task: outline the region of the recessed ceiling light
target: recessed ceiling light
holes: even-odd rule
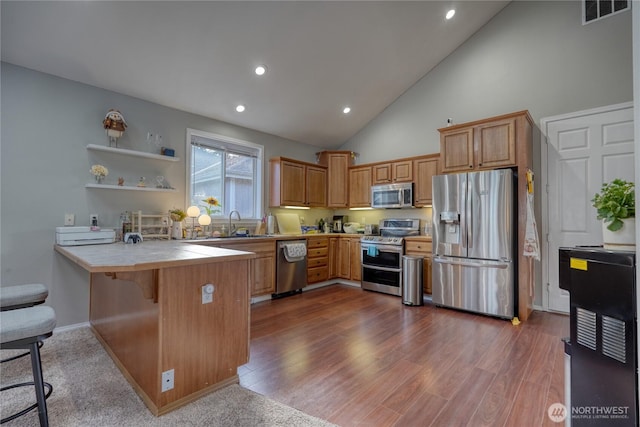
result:
[[[456,12],[455,9],[452,9],[448,11],[445,16],[446,19],[449,20],[454,16]]]
[[[245,111],[245,106],[241,104],[236,106],[236,111],[240,113]]]
[[[343,109],[343,113],[346,114],[350,113],[351,109],[351,108],[347,106],[348,107],[344,107]]]
[[[266,71],[266,67],[263,65],[261,65],[255,68],[255,74],[259,76],[262,76]]]

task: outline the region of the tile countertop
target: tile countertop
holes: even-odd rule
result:
[[[100,272],[112,272],[137,271],[169,267],[192,265],[214,262],[223,262],[233,258],[234,260],[255,258],[255,253],[205,246],[197,244],[191,244],[187,241],[174,241],[146,241],[136,244],[127,244],[120,242],[109,244],[78,246],[66,246],[54,245],[55,250],[91,273]]]

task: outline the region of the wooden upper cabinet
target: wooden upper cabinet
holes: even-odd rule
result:
[[[385,163],[383,164],[377,164],[372,166],[372,175],[373,179],[372,184],[374,185],[381,184],[392,183],[392,167],[391,163]]]
[[[315,166],[306,166],[306,206],[313,207],[327,207],[327,170],[325,167]]]
[[[326,167],[279,157],[270,159],[270,206],[275,207],[281,206],[326,207],[327,172]]]
[[[440,129],[441,155],[442,173],[492,169],[517,165],[516,147],[517,119],[521,112],[512,114]]]
[[[372,170],[371,166],[361,166],[359,167],[353,167],[349,169],[349,207],[371,207],[371,196]]]
[[[410,159],[407,160],[394,162],[392,164],[393,182],[411,182],[413,179],[413,161]]]
[[[516,144],[515,140],[516,130],[516,122],[515,118],[510,118],[476,126],[475,130],[475,136],[476,158],[478,168],[483,169],[490,169],[507,166],[514,166],[516,163]]]
[[[413,163],[411,159],[387,163],[374,164],[372,167],[373,180],[372,184],[374,185],[391,183],[406,182],[411,182],[413,179]]]
[[[459,129],[448,131],[441,131],[440,142],[441,147],[440,152],[442,160],[442,172],[466,171],[474,168],[474,152],[473,129]]]
[[[414,180],[414,206],[421,207],[432,204],[432,178],[439,173],[439,164],[440,156],[436,154],[427,156],[426,156],[413,160]]]
[[[353,163],[353,153],[350,151],[323,151],[318,154],[318,163],[327,167],[328,176],[327,179],[327,207],[332,208],[347,208],[349,205],[349,168]]]

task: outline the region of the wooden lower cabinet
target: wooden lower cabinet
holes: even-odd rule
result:
[[[425,294],[432,294],[432,241],[424,237],[405,237],[405,254],[408,255],[423,257],[423,290]]]
[[[325,236],[314,237],[307,237],[307,284],[311,284],[329,280],[329,237]]]
[[[340,264],[339,249],[339,237],[333,237],[329,237],[329,279],[334,279],[339,277],[339,268]]]
[[[338,249],[337,260],[338,269],[336,277],[348,280],[357,281],[361,280],[360,240],[360,237],[353,237],[345,236],[339,238],[337,245]]]
[[[257,253],[257,257],[251,260],[250,264],[251,276],[251,296],[258,296],[270,294],[275,292],[276,245],[275,241],[266,241],[264,242],[217,243],[210,245],[224,248]]]
[[[360,240],[360,236],[355,238],[350,238],[350,280],[355,281],[361,281],[361,267]]]
[[[338,252],[339,262],[338,273],[338,277],[349,280],[351,279],[351,267],[350,263],[351,253],[351,242],[349,238],[340,238],[338,244]]]

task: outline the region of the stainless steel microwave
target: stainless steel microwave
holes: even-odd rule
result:
[[[371,187],[371,198],[372,208],[397,208],[412,207],[413,203],[413,183],[399,183],[397,184],[393,184],[375,185]]]

